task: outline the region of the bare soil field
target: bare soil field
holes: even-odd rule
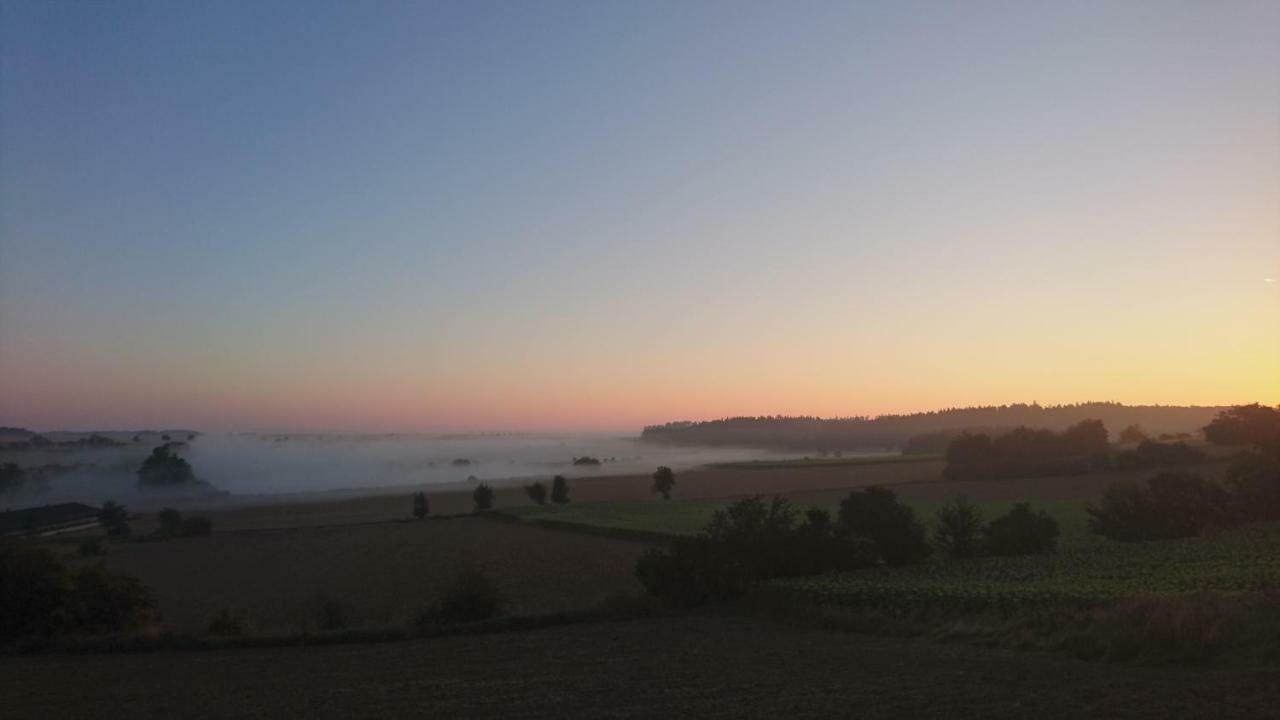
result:
[[[1280,671],[1140,668],[1083,663],[1053,656],[852,635],[736,618],[694,617],[583,624],[521,632],[366,645],[185,652],[172,651],[108,656],[62,655],[0,658],[0,692],[11,717],[249,718],[454,717],[503,718],[749,718],[842,717],[875,718],[939,717],[956,718],[1265,718],[1280,715]]]
[[[596,607],[612,595],[638,593],[633,565],[646,546],[630,541],[586,536],[473,517],[316,528],[231,532],[215,532],[212,536],[157,542],[138,542],[112,546],[104,564],[109,570],[137,577],[156,594],[163,627],[181,632],[201,632],[215,614],[225,609],[243,621],[245,633],[292,633],[315,629],[323,597],[351,603],[354,626],[403,625],[451,585],[462,568],[475,568],[490,578],[510,598],[512,614],[536,614]]]

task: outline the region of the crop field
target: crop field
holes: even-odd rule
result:
[[[1090,607],[1133,596],[1178,596],[1210,591],[1226,595],[1280,589],[1280,523],[1243,528],[1209,537],[1129,544],[1104,541],[1092,547],[1069,549],[1055,556],[1030,556],[937,562],[906,568],[883,568],[775,581],[776,586],[811,600],[842,605],[905,608],[936,605],[969,610],[1012,610],[1036,606]]]

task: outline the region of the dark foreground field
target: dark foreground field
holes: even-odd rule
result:
[[[509,598],[511,614],[537,614],[593,608],[615,595],[634,595],[641,590],[632,568],[646,546],[632,541],[594,537],[484,519],[464,517],[421,521],[221,533],[207,537],[114,545],[104,563],[110,570],[138,578],[155,593],[162,627],[179,632],[201,632],[215,614],[225,610],[241,620],[247,633],[283,634],[314,631],[322,600],[337,599],[349,605],[350,627],[404,627],[451,584],[463,568],[481,571]]]
[[[679,717],[724,718],[843,717],[874,718],[1260,718],[1280,716],[1280,671],[1136,668],[1084,663],[1054,656],[852,635],[736,618],[699,617],[584,624],[521,632],[366,645],[88,656],[62,655],[0,659],[0,689],[7,717],[87,718],[350,717],[638,718]]]

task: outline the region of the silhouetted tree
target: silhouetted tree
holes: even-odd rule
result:
[[[671,468],[664,466],[660,466],[652,475],[653,483],[651,493],[660,494],[664,500],[669,500],[671,492],[675,484],[675,475]]]
[[[526,493],[531,500],[538,505],[544,505],[548,496],[547,488],[542,482],[535,482],[524,487]]]
[[[418,519],[424,519],[429,513],[429,502],[425,492],[415,492],[413,496],[413,516]]]
[[[994,556],[1007,556],[1029,554],[1049,554],[1055,551],[1060,530],[1056,520],[1043,511],[1033,512],[1029,503],[1018,503],[1007,513],[991,521],[983,530],[982,550],[984,554]]]
[[[0,465],[0,496],[16,493],[25,486],[28,478],[26,471],[15,463],[4,463]]]
[[[1280,410],[1270,407],[1254,403],[1235,407],[1220,412],[1204,429],[1205,438],[1212,443],[1222,445],[1261,445],[1269,442],[1280,435]]]
[[[472,495],[476,511],[489,510],[492,506],[494,498],[494,491],[488,484],[481,482],[473,491]]]
[[[1223,487],[1192,473],[1166,472],[1151,478],[1145,487],[1132,483],[1114,483],[1107,488],[1098,504],[1088,506],[1090,528],[1095,533],[1114,540],[1135,541],[1181,538],[1199,534],[1208,528],[1226,522],[1230,497]]]
[[[116,539],[124,539],[129,537],[131,530],[128,522],[129,518],[127,509],[113,500],[107,500],[98,513],[98,522],[106,531],[109,537]]]
[[[978,554],[980,547],[980,539],[982,528],[982,512],[964,497],[960,495],[954,502],[939,509],[936,514],[936,527],[934,533],[935,544],[949,557],[958,559],[972,557]]]
[[[551,490],[550,498],[553,503],[560,504],[564,504],[569,502],[569,489],[567,481],[565,477],[557,474],[553,479]]]
[[[922,562],[928,558],[931,549],[926,541],[924,527],[916,518],[913,510],[897,500],[895,494],[886,488],[874,486],[850,493],[841,503],[838,517],[840,525],[849,535],[867,539],[875,543],[880,559],[887,565],[896,566]]]

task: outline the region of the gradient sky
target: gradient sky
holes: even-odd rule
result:
[[[537,2],[0,2],[0,423],[40,427],[416,431],[502,429],[636,429],[644,423],[745,414],[870,414],[982,403],[1112,400],[1137,403],[1280,403],[1280,2]]]

